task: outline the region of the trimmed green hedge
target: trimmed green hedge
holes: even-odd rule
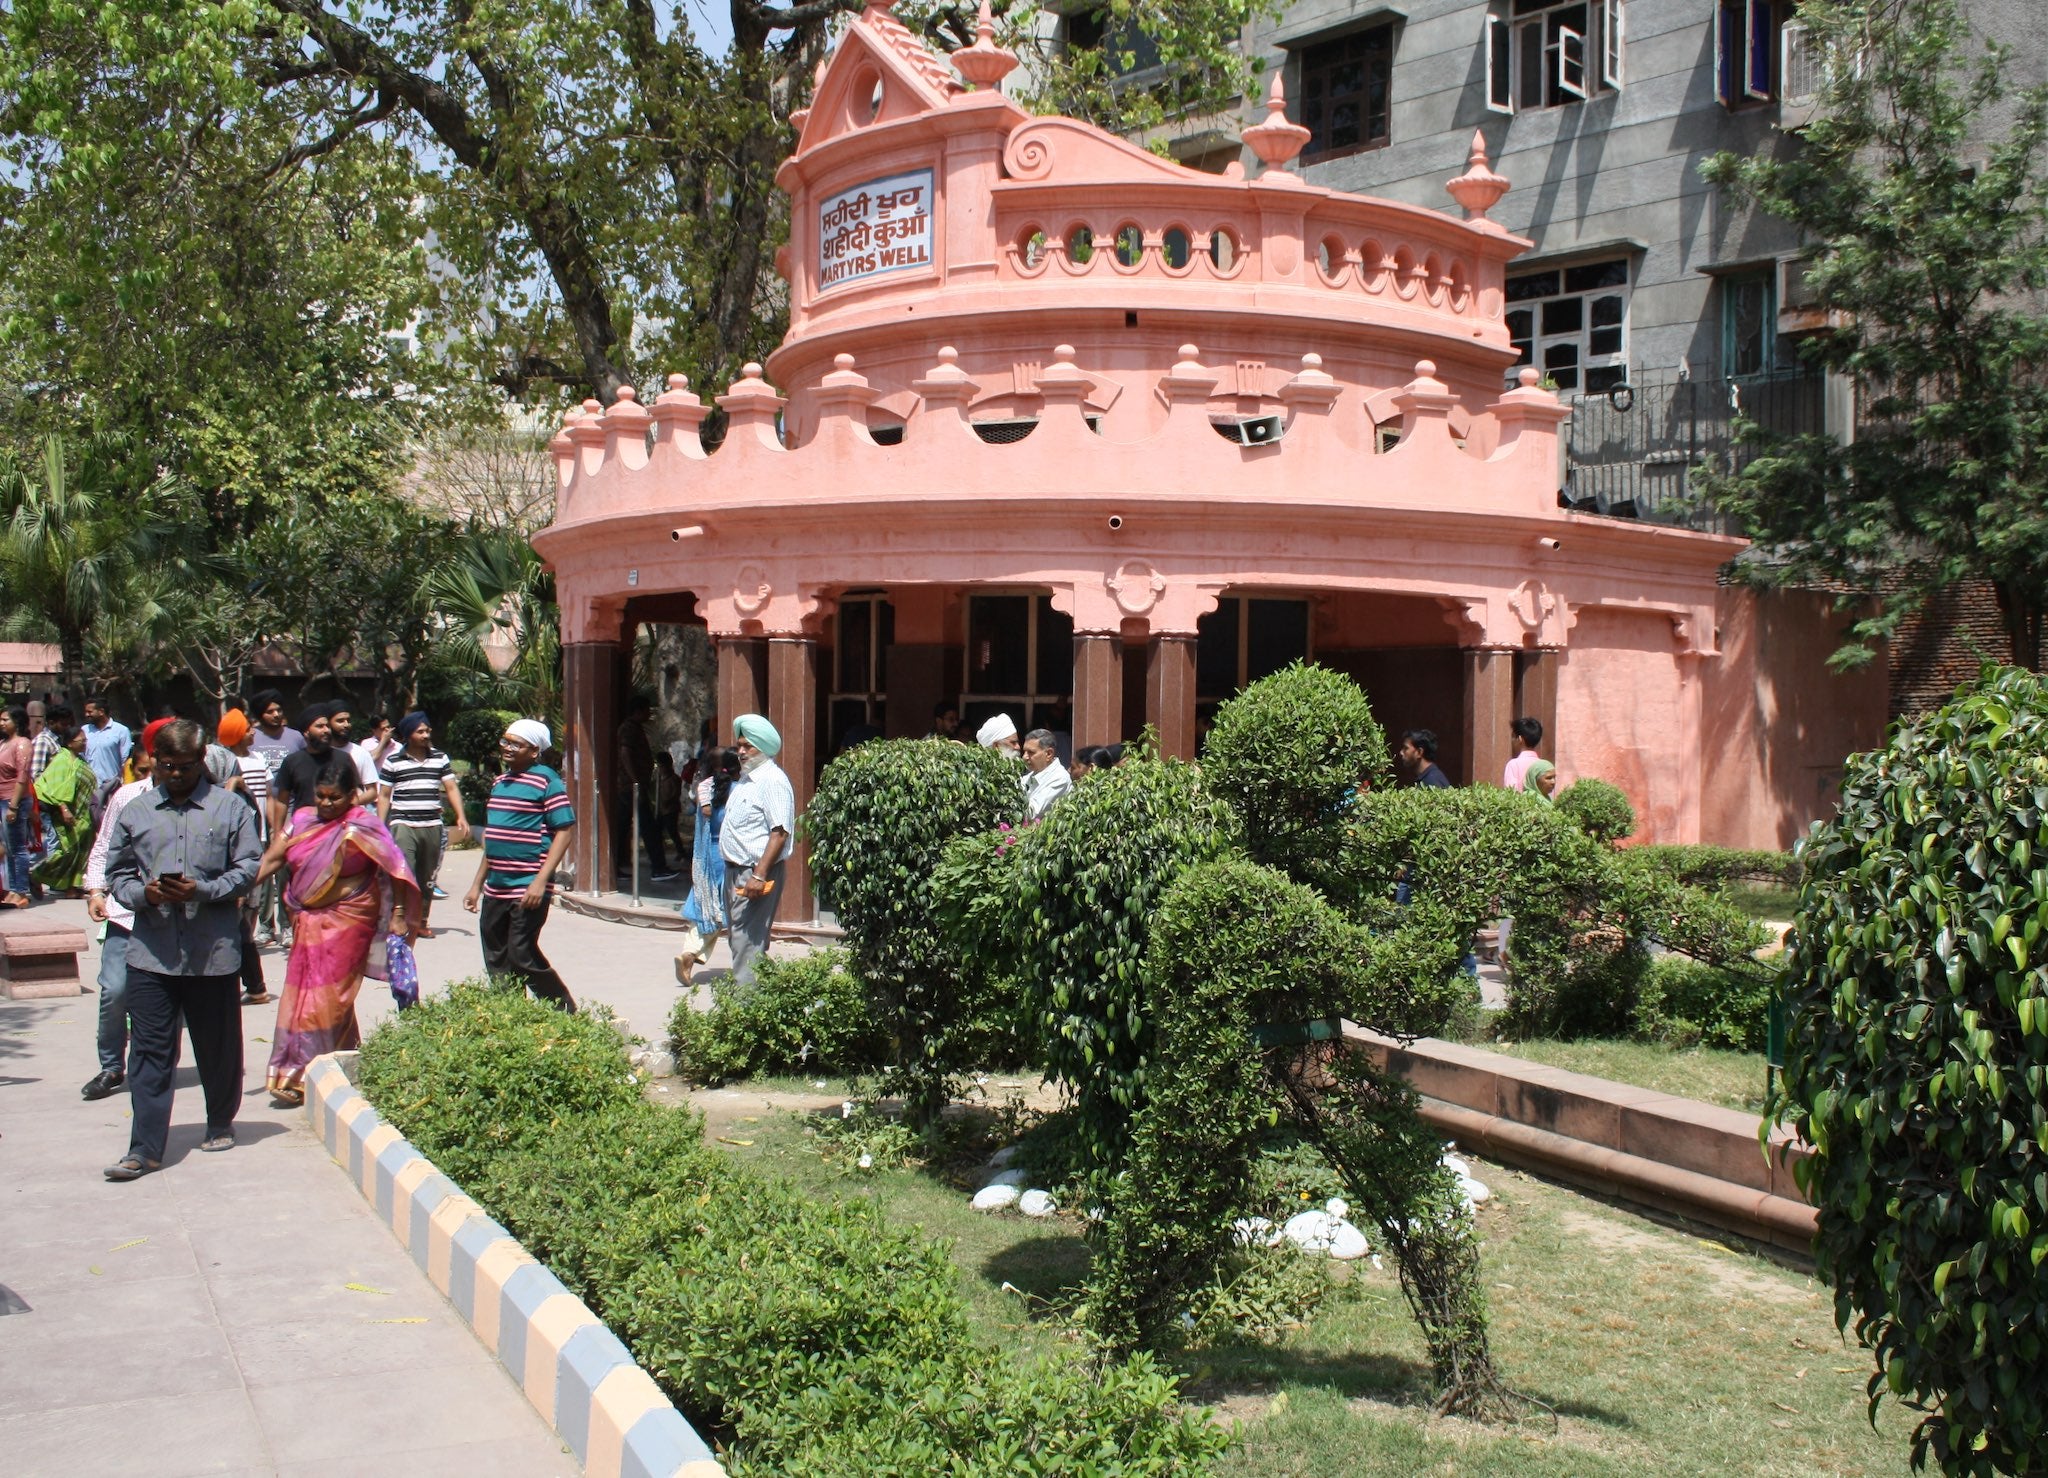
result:
[[[668,1042],[681,1076],[708,1087],[763,1074],[828,1072],[847,1076],[875,1070],[887,1060],[887,1041],[862,981],[850,971],[847,951],[833,947],[793,958],[764,957],[752,986],[735,985],[729,976],[713,980],[713,1009],[699,1012],[687,995],[676,1003],[670,1018]]]
[[[1689,886],[1716,886],[1740,880],[1765,881],[1796,887],[1800,880],[1800,860],[1796,853],[1684,844],[1658,844],[1631,848],[1630,857]]]
[[[1207,1474],[1229,1439],[1202,1414],[1179,1406],[1176,1382],[1143,1358],[1098,1366],[1077,1348],[1026,1361],[971,1343],[955,1267],[943,1245],[886,1225],[871,1201],[819,1202],[704,1145],[698,1115],[645,1102],[626,1063],[624,1039],[602,1018],[564,1015],[528,998],[467,982],[380,1027],[364,1045],[360,1086],[381,1113],[511,1230],[630,1345],[639,1361],[702,1432],[718,1441],[734,1478],[901,1478],[922,1473],[961,1478],[1131,1478]]]

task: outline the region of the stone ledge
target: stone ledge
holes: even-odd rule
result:
[[[1698,1221],[1790,1251],[1808,1254],[1818,1219],[1796,1184],[1791,1166],[1811,1152],[1782,1127],[1771,1131],[1767,1154],[1758,1116],[1520,1060],[1500,1053],[1427,1038],[1406,1043],[1347,1026],[1346,1041],[1410,1082],[1423,1097],[1422,1117],[1475,1152],[1542,1171],[1609,1196]]]
[[[706,1443],[591,1311],[376,1113],[351,1082],[357,1053],[343,1052],[317,1058],[305,1075],[309,1125],[440,1292],[447,1297],[573,1453],[588,1478],[723,1478],[725,1471]]]
[[[0,994],[15,1000],[66,997],[84,993],[77,959],[89,948],[86,932],[76,927],[31,919],[9,919],[0,923]]]
[[[607,921],[660,930],[680,931],[684,926],[674,902],[644,902],[636,907],[627,893],[595,894],[565,890],[556,899],[566,911]],[[771,928],[771,939],[822,945],[837,943],[844,933],[837,925],[809,920],[785,921],[778,919]]]

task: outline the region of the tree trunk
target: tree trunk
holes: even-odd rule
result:
[[[2009,642],[2009,660],[2012,665],[2034,672],[2042,672],[2043,605],[2032,593],[2011,582],[1998,582],[1994,587]]]

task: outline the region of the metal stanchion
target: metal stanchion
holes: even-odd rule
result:
[[[593,898],[601,893],[601,877],[599,851],[599,829],[595,823],[602,814],[602,795],[594,775],[591,790],[591,815],[585,829],[589,836],[590,873],[587,890]]]
[[[634,782],[632,794],[631,835],[632,853],[632,902],[635,909],[641,905],[640,886],[641,844],[640,825],[640,804],[641,784]]]

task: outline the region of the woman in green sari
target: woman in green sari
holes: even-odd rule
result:
[[[83,896],[80,886],[93,839],[92,800],[98,780],[83,758],[86,737],[82,728],[72,730],[33,788],[38,800],[56,819],[56,844],[32,871],[34,880],[69,897]]]

